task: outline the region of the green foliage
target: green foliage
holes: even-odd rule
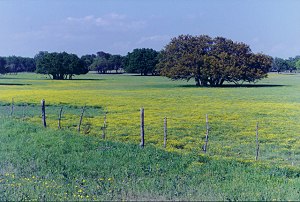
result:
[[[55,53],[41,52],[39,54],[35,56],[36,63],[37,67],[36,72],[39,73],[45,74],[52,75],[52,78],[55,79],[61,80],[69,78],[70,80],[75,75],[86,74],[89,70],[84,66],[84,62],[80,59],[79,59],[77,55],[73,54],[69,54],[65,52],[59,53],[53,52]]]
[[[105,74],[109,72],[107,71],[116,71],[114,72],[118,73],[118,71],[123,69],[124,63],[124,57],[123,57],[120,55],[113,55],[101,51],[97,53],[97,57],[95,57],[92,63],[89,67],[90,70],[93,70],[98,72],[99,73]]]
[[[8,57],[0,57],[0,74],[10,73],[25,72],[34,72],[36,68],[35,61],[33,58],[24,57],[14,56],[10,56]]]
[[[0,74],[4,74],[8,72],[8,71],[6,67],[6,62],[5,58],[1,57],[0,58]]]
[[[295,64],[297,70],[300,70],[300,59],[298,60],[297,61]]]
[[[135,49],[130,53],[127,54],[126,58],[125,67],[125,71],[129,73],[139,73],[142,75],[148,75],[150,72],[152,75],[156,74],[156,65],[158,62],[158,52],[152,49],[147,48],[143,48],[141,49]]]
[[[158,68],[163,75],[173,79],[182,79],[189,80],[194,77],[197,86],[221,86],[225,81],[237,84],[245,82],[255,82],[258,80],[266,77],[272,62],[272,58],[262,54],[253,54],[247,44],[234,42],[232,40],[221,37],[212,38],[205,35],[196,36],[186,35],[180,35],[179,37],[173,38],[161,53]]]
[[[292,70],[293,68],[293,67],[289,61],[281,58],[278,58],[276,57],[273,62],[272,67],[273,71],[281,72],[288,71]]]
[[[92,54],[93,55],[86,54],[88,55],[83,55],[81,58],[81,59],[84,63],[85,68],[89,68],[90,66],[93,62],[96,57],[96,55]]]
[[[6,65],[7,71],[11,73],[24,72],[34,72],[36,68],[35,60],[33,58],[16,56],[8,56],[10,57],[5,57],[6,61]]]

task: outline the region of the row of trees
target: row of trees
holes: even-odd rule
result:
[[[84,74],[91,70],[96,71],[103,74],[108,73],[120,73],[124,72],[133,73],[138,73],[142,75],[155,75],[159,74],[174,79],[183,79],[187,80],[194,79],[197,86],[219,86],[226,82],[231,82],[238,84],[245,82],[255,82],[267,76],[268,71],[291,71],[300,66],[300,56],[286,60],[278,58],[274,59],[266,55],[253,53],[248,45],[230,40],[222,37],[212,38],[206,35],[195,36],[189,35],[181,35],[174,38],[167,44],[163,50],[159,52],[152,49],[143,48],[134,50],[125,56],[118,55],[114,55],[101,51],[91,55],[83,55],[80,59],[77,55],[64,52],[60,53],[49,53],[44,51],[40,52],[33,58],[26,58],[13,56],[7,57],[0,57],[0,73],[28,71],[34,71],[38,73],[48,74],[54,79],[72,79],[74,75]]]
[[[25,57],[14,56],[10,56],[8,57],[0,57],[0,74],[8,73],[27,72],[34,72],[36,68],[35,60],[33,58]]]
[[[13,56],[5,57],[0,57],[0,74],[23,72],[35,72],[49,75],[53,79],[72,79],[74,75],[84,74],[90,71],[96,71],[103,74],[108,73],[121,73],[125,71],[129,73],[139,73],[142,75],[155,74],[155,67],[158,61],[158,52],[152,49],[136,49],[131,53],[126,56],[114,55],[101,51],[91,55],[85,55],[80,58],[77,55],[64,52],[60,53],[55,52],[51,53],[44,51],[39,52],[34,58],[29,58]]]
[[[86,68],[87,66],[89,70],[96,71],[103,74],[110,73],[120,73],[124,72],[131,73],[138,73],[142,75],[146,75],[150,74],[155,75],[156,73],[156,65],[158,62],[158,58],[159,52],[152,49],[146,48],[139,49],[135,49],[131,52],[130,52],[125,56],[117,55],[113,55],[108,53],[102,52],[104,51],[97,52],[97,55],[85,55],[81,57],[85,62]]]
[[[272,66],[271,71],[283,72],[287,71],[291,72],[297,70],[299,71],[300,69],[300,56],[293,57],[291,57],[287,59],[278,58],[274,58]]]

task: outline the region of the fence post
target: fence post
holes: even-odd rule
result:
[[[259,151],[259,147],[258,134],[259,124],[257,121],[256,128],[256,154],[255,159],[257,162],[258,159]]]
[[[63,108],[62,106],[60,109],[58,120],[58,129],[61,129],[61,121]]]
[[[167,140],[167,117],[165,117],[164,120],[164,148],[166,148]]]
[[[104,116],[104,120],[102,130],[102,138],[105,139],[106,131],[106,113],[108,112],[105,112]]]
[[[141,122],[140,126],[140,130],[141,140],[140,147],[141,147],[143,148],[145,143],[144,140],[144,108],[141,108],[140,111],[140,122]]]
[[[14,98],[12,98],[11,109],[11,115],[10,113],[11,117],[13,116],[14,108]]]
[[[27,105],[25,102],[22,106],[22,120],[24,121],[26,116],[25,111],[25,110],[27,106]]]
[[[206,114],[206,132],[205,143],[203,147],[204,154],[205,153],[207,152],[208,139],[209,133],[209,125],[208,118],[208,114]]]
[[[86,107],[85,105],[82,109],[82,113],[81,114],[79,123],[78,128],[78,132],[80,132],[80,130],[82,122],[83,116],[85,111],[85,107]]]
[[[46,128],[47,124],[46,126],[46,119],[45,104],[45,100],[43,99],[41,100],[42,114],[42,122],[44,127]]]

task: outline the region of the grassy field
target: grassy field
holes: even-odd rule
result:
[[[159,200],[183,200],[187,201],[196,200],[228,201],[239,200],[247,201],[252,200],[258,201],[265,200],[300,200],[300,182],[299,177],[300,171],[298,167],[281,167],[259,163],[252,163],[235,160],[213,158],[196,153],[180,154],[164,151],[151,146],[141,150],[138,145],[103,141],[96,137],[87,136],[49,129],[19,121],[5,120],[0,118],[0,201],[18,201],[22,200],[45,201],[116,200],[136,200],[140,201]]]
[[[83,195],[74,196],[76,183],[86,180],[89,187],[86,196],[102,200],[119,199],[157,199],[248,200],[299,199],[298,181],[300,158],[300,93],[300,75],[270,74],[268,78],[254,85],[239,87],[228,85],[218,88],[195,88],[193,82],[178,81],[174,82],[162,77],[144,77],[129,75],[102,75],[92,74],[77,76],[75,80],[67,81],[55,81],[47,79],[45,75],[27,74],[0,76],[0,113],[2,122],[2,130],[7,132],[2,138],[8,138],[12,132],[11,124],[16,124],[15,128],[21,130],[14,135],[24,134],[24,138],[17,139],[13,145],[2,146],[1,156],[9,156],[1,159],[3,181],[12,180],[12,184],[26,182],[25,178],[30,179],[25,187],[31,187],[35,183],[41,188],[40,195],[27,195],[32,199],[42,199],[43,194],[51,199],[63,199],[62,191],[65,183],[71,183],[73,188],[68,190],[66,199],[82,199]],[[108,169],[103,175],[106,179],[113,178],[109,175],[115,170],[114,182],[118,182],[112,192],[117,194],[111,194],[106,186],[104,193],[92,192],[97,189],[92,172],[97,171],[96,176],[101,179],[102,171],[96,169],[101,163],[92,163],[99,153],[98,147],[119,147],[124,149],[113,151],[102,158],[101,162],[105,158]],[[146,150],[138,150],[139,138],[139,109],[145,107],[145,132]],[[42,133],[40,114],[40,99],[46,99],[47,122],[51,129]],[[28,148],[28,157],[14,157],[22,151],[19,145],[32,141],[43,141],[52,138],[52,144],[40,143]],[[210,129],[208,152],[204,157],[202,151],[205,135],[205,114],[209,115]],[[83,121],[82,135],[70,135],[76,130],[81,109],[84,105],[88,106]],[[254,161],[256,144],[255,139],[255,126],[259,122],[260,155],[258,163]],[[166,115],[168,119],[168,141],[167,148],[163,150],[163,119]],[[139,168],[141,173],[125,178],[126,183],[122,184],[125,175],[121,169],[129,167]],[[101,141],[101,129],[105,112],[107,112],[107,142]],[[65,107],[62,121],[63,131],[56,130],[58,112],[61,106]],[[13,119],[6,121],[2,120],[9,117],[12,97],[16,103]],[[57,150],[50,159],[62,159],[50,163],[37,161]],[[61,188],[43,189],[40,183],[51,182]],[[133,157],[129,155],[140,155],[139,165],[135,166],[129,162]],[[153,170],[156,164],[162,165],[165,173],[161,175]],[[66,159],[58,154],[64,153],[65,147],[71,159]],[[142,188],[137,186],[140,178],[147,179]],[[32,163],[34,168],[23,171],[23,166]],[[90,159],[86,167],[79,161],[83,159]],[[7,190],[13,191],[7,183],[0,183]],[[16,193],[30,192],[20,188],[16,188]],[[128,151],[132,151],[123,161],[121,156]],[[49,182],[40,176],[49,175]],[[34,169],[37,163],[41,163],[36,172]],[[12,179],[18,173],[18,180]],[[108,162],[118,162],[115,166]],[[147,174],[146,169],[151,170],[151,174]],[[63,170],[69,171],[65,177]],[[16,158],[15,163],[8,160]],[[149,193],[149,187],[155,190]],[[32,181],[32,176],[39,178]],[[8,143],[7,139],[0,144]],[[141,162],[148,166],[142,167]],[[19,119],[16,123],[10,121]],[[88,172],[82,175],[78,172]],[[67,143],[70,139],[74,142]],[[21,193],[18,197],[24,197]],[[49,195],[45,194],[48,189]],[[34,148],[36,152],[30,150]],[[21,198],[11,198],[17,200]]]
[[[88,74],[71,81],[56,81],[44,79],[44,75],[26,74],[2,76],[0,80],[0,100],[3,105],[11,103],[13,97],[16,104],[29,103],[36,107],[26,107],[26,114],[30,115],[27,119],[32,122],[40,123],[40,100],[45,99],[48,105],[48,125],[56,129],[59,106],[64,106],[64,116],[62,122],[63,127],[75,130],[78,124],[82,106],[87,105],[88,109],[83,124],[89,129],[88,134],[101,137],[101,128],[103,124],[104,111],[107,111],[107,139],[115,141],[139,143],[139,111],[140,107],[145,107],[145,122],[146,144],[151,144],[161,148],[163,144],[163,117],[168,116],[168,131],[169,138],[167,150],[182,152],[201,151],[205,135],[205,114],[209,114],[210,130],[208,155],[215,156],[239,158],[250,161],[254,159],[255,153],[255,132],[256,122],[259,122],[259,137],[261,144],[261,159],[272,163],[291,164],[297,165],[300,161],[300,141],[299,137],[300,125],[300,93],[300,75],[283,75],[271,74],[269,78],[253,86],[243,87],[226,86],[222,88],[195,88],[193,83],[187,83],[183,81],[173,82],[167,79],[159,77],[145,77],[126,75],[106,75]],[[1,111],[4,116],[9,114],[8,106],[4,106]],[[16,113],[22,113],[21,109],[16,109]]]

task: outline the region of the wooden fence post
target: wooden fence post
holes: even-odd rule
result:
[[[81,114],[79,123],[78,128],[78,132],[80,132],[80,130],[82,122],[83,116],[85,111],[85,107],[86,107],[85,105],[82,109],[82,113]]]
[[[105,139],[106,135],[106,113],[108,112],[105,112],[103,125],[102,130],[102,138]]]
[[[205,154],[207,151],[208,140],[209,132],[209,127],[208,116],[206,113],[206,132],[205,143],[203,147],[203,150]]]
[[[11,109],[11,114],[9,115],[13,116],[14,108],[14,98],[12,98]]]
[[[167,117],[165,117],[164,120],[164,148],[166,148],[167,140]]]
[[[140,120],[141,124],[140,125],[140,129],[141,131],[140,130],[141,140],[140,147],[141,147],[143,148],[145,144],[144,137],[144,108],[141,108],[140,111]]]
[[[46,124],[46,119],[45,104],[45,100],[43,99],[41,100],[42,114],[42,122],[44,127],[48,126]]]
[[[257,161],[258,160],[259,152],[259,147],[258,134],[259,124],[257,121],[256,128],[256,153],[255,160]]]
[[[58,121],[58,129],[61,129],[61,121],[62,115],[63,107],[61,107],[59,112]]]
[[[27,105],[25,102],[22,106],[22,118],[23,122],[25,119],[26,113],[25,115],[25,110],[27,106]]]

